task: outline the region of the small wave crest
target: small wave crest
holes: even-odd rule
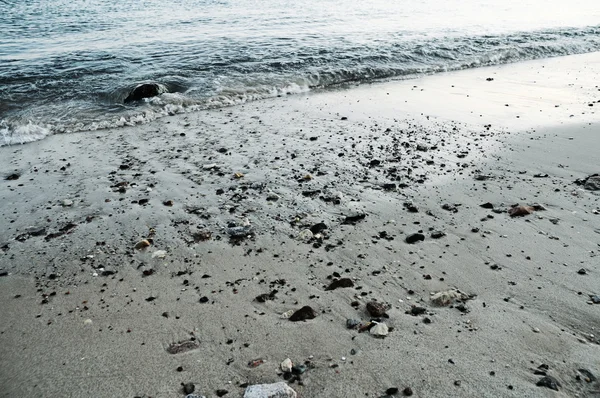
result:
[[[30,121],[25,124],[10,124],[4,120],[0,120],[0,146],[20,144],[41,140],[50,134],[50,129],[46,127],[35,124]]]

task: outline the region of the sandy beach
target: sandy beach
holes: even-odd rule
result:
[[[197,397],[242,397],[248,385],[285,382],[301,397],[600,397],[600,193],[592,182],[575,184],[600,171],[600,53],[591,53],[289,96],[163,118],[145,125],[54,136],[29,144],[0,147],[0,387],[0,397],[185,397],[183,383],[193,383]],[[289,316],[306,305],[308,319],[293,322]],[[282,372],[282,361],[290,358],[294,372]],[[432,294],[452,291],[441,298]]]

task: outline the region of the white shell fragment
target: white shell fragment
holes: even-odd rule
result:
[[[458,301],[468,300],[470,297],[456,289],[449,290],[436,293],[431,295],[431,301],[435,304],[441,306],[446,306]]]
[[[370,329],[370,334],[373,335],[377,337],[384,337],[388,335],[389,331],[389,330],[388,326],[384,323],[379,323]]]
[[[285,372],[291,372],[293,364],[290,358],[286,358],[281,364],[280,366],[282,371]]]

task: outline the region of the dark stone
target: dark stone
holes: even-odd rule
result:
[[[347,319],[346,323],[346,327],[349,329],[353,329],[357,328],[360,324],[360,322],[359,320],[351,319]]]
[[[442,237],[446,236],[446,233],[442,231],[433,231],[431,234],[431,238],[436,239],[442,238]]]
[[[345,218],[342,222],[342,224],[347,225],[354,225],[358,222],[364,219],[365,219],[366,215],[365,213],[358,213],[360,214],[349,215],[345,217]]]
[[[585,184],[584,183],[584,188],[588,190],[592,190],[595,191],[600,190],[600,175],[596,174],[591,176],[587,177]]]
[[[374,317],[380,317],[384,316],[389,308],[388,306],[384,304],[379,302],[371,301],[366,304],[366,308],[369,314]]]
[[[391,387],[386,390],[386,394],[389,395],[393,395],[398,393],[399,389],[395,387]]]
[[[200,298],[199,301],[201,303],[207,303],[209,300],[209,298],[205,296],[204,296]]]
[[[294,365],[292,368],[292,373],[298,375],[305,373],[307,370],[308,369],[306,365]]]
[[[453,212],[458,212],[458,210],[457,206],[450,204],[444,204],[443,206],[442,204],[442,209]]]
[[[397,185],[394,183],[384,183],[382,187],[384,190],[389,191],[395,190],[397,189]]]
[[[585,275],[587,274],[587,270],[583,268],[581,269],[580,269],[576,272],[581,275]]]
[[[20,175],[16,173],[14,173],[5,177],[5,180],[10,180],[8,181],[16,180],[20,178]]]
[[[596,381],[597,379],[589,370],[585,369],[578,369],[579,372],[585,377],[585,381],[589,383],[592,382]]]
[[[317,234],[328,228],[326,224],[322,222],[320,223],[318,223],[310,227],[310,231],[314,234]]]
[[[302,321],[303,321],[316,318],[317,314],[316,311],[309,306],[305,306],[293,313],[289,319],[293,322]]]
[[[408,387],[407,387],[405,388],[404,388],[403,392],[404,396],[411,396],[413,395],[413,391],[412,388]]]
[[[375,167],[380,165],[381,163],[381,161],[376,159],[372,159],[374,160],[371,160],[369,164],[371,168],[372,167]]]
[[[267,294],[267,293],[259,295],[254,299],[258,302],[263,303],[270,300],[274,300],[277,292],[277,290],[273,290],[272,292]]]
[[[413,244],[419,241],[423,241],[425,240],[425,236],[423,234],[419,233],[413,233],[415,234],[408,235],[405,239],[406,243]]]
[[[219,397],[221,397],[229,393],[227,392],[229,391],[221,389],[216,391],[216,395]]]
[[[349,278],[340,278],[342,279],[337,279],[332,282],[325,290],[330,291],[330,290],[334,290],[338,288],[347,288],[354,287],[354,285],[353,281]]]
[[[537,386],[544,387],[558,391],[561,384],[554,377],[550,376],[545,376],[539,380],[536,384]]]
[[[494,207],[493,203],[487,202],[480,205],[480,207],[487,209],[493,209]]]
[[[187,383],[183,384],[183,390],[185,394],[192,394],[195,390],[195,385],[192,383]]]
[[[156,83],[146,83],[139,85],[132,90],[124,101],[124,103],[128,103],[141,100],[141,99],[153,97],[163,93],[167,91],[165,87],[160,85]]]
[[[592,302],[595,304],[600,304],[600,295],[593,295],[590,297]]]
[[[420,315],[421,315],[427,312],[426,308],[417,306],[413,306],[410,311],[411,315],[415,316]]]

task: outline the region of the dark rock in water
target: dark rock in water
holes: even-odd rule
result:
[[[353,281],[349,278],[342,278],[334,281],[326,288],[327,291],[332,290],[334,290],[338,288],[346,288],[353,287],[354,285]]]
[[[141,100],[141,99],[153,97],[161,94],[167,92],[166,87],[156,83],[147,83],[139,85],[132,90],[124,101],[124,103],[128,103]]]
[[[183,390],[185,394],[192,394],[195,390],[195,385],[192,383],[187,383],[183,384]]]
[[[321,222],[322,223],[318,223],[310,227],[310,231],[314,234],[317,234],[328,228],[326,224]]]
[[[374,317],[380,317],[384,316],[389,308],[388,306],[382,303],[378,302],[371,301],[366,304],[366,308],[369,314]]]
[[[408,235],[405,239],[406,243],[413,244],[419,241],[423,241],[425,240],[425,236],[423,234],[419,233],[413,233],[415,234]]]
[[[446,236],[446,233],[442,231],[434,231],[432,232],[431,233],[431,238],[436,239],[442,238],[442,237]]]
[[[545,376],[539,380],[536,384],[537,386],[544,387],[552,389],[556,391],[558,391],[561,384],[554,377],[550,376]]]
[[[305,306],[293,313],[289,318],[291,322],[303,321],[316,318],[317,314],[316,311],[309,306]]]
[[[346,216],[344,220],[343,219],[342,224],[349,225],[354,225],[359,221],[363,220],[366,216],[366,214],[364,213],[360,213],[358,214],[350,215]]]
[[[20,178],[20,175],[15,173],[11,174],[5,177],[5,180],[10,180],[8,181],[16,180]]]

